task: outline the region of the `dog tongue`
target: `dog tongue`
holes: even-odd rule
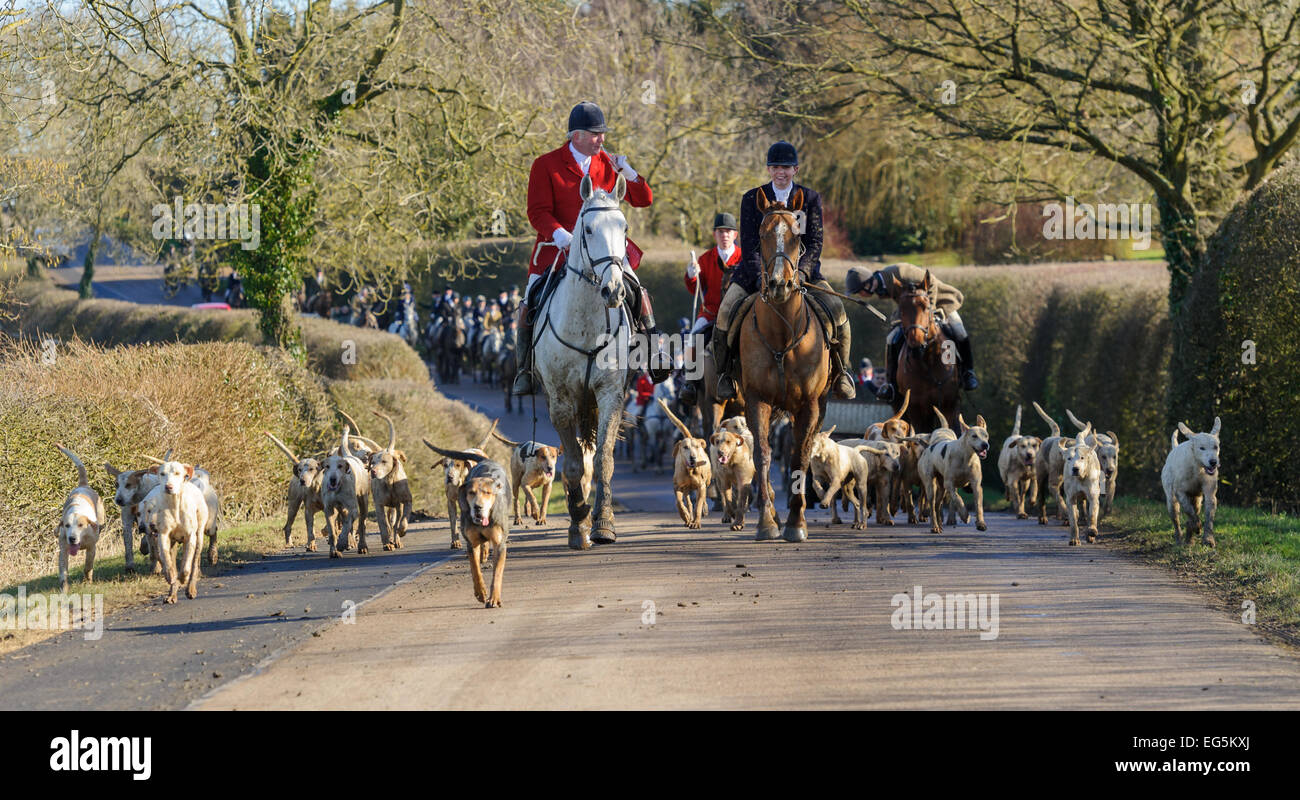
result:
[[[79,545],[70,543],[69,546],[69,554],[74,556],[78,554],[79,550]]]
[[[978,455],[980,459],[985,459],[987,454],[987,451],[979,451]]]
[[[719,463],[722,464],[726,464],[727,462],[727,456],[723,455],[720,454],[718,458]]]

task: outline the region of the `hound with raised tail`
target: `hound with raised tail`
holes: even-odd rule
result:
[[[750,504],[751,485],[755,474],[752,446],[752,434],[749,438],[728,429],[724,425],[712,433],[710,440],[711,467],[724,510],[723,524],[729,524],[731,530],[738,531],[743,529],[745,512]]]
[[[1035,460],[1035,477],[1039,515],[1038,521],[1040,525],[1048,524],[1046,509],[1049,490],[1054,495],[1057,502],[1058,515],[1062,520],[1066,519],[1065,503],[1061,493],[1063,480],[1064,450],[1074,445],[1074,439],[1063,437],[1059,425],[1034,401],[1032,405],[1041,418],[1048,424],[1051,435],[1042,439],[1038,454]]]
[[[919,469],[931,514],[931,532],[942,533],[940,516],[945,493],[951,501],[946,524],[955,524],[958,511],[964,524],[969,522],[969,512],[958,491],[968,485],[973,492],[976,508],[976,527],[980,532],[987,529],[983,514],[982,481],[982,463],[989,449],[989,435],[982,415],[977,415],[975,426],[968,426],[959,413],[960,438],[949,428],[940,428],[931,433],[930,442],[920,458]],[[947,422],[936,407],[935,412],[941,421]]]
[[[210,509],[202,487],[192,480],[195,476],[195,468],[191,465],[169,460],[154,468],[161,481],[141,503],[141,514],[150,538],[151,550],[161,562],[164,577],[170,587],[165,601],[170,604],[176,603],[179,584],[186,584],[186,597],[196,599],[204,532],[209,524]],[[177,556],[174,547],[183,546],[178,572]]]
[[[1216,415],[1211,432],[1197,434],[1181,422],[1171,436],[1171,451],[1167,457],[1161,475],[1168,510],[1173,524],[1176,543],[1182,543],[1182,534],[1178,512],[1180,506],[1188,517],[1188,528],[1185,542],[1190,545],[1194,534],[1201,525],[1201,507],[1204,502],[1203,544],[1215,548],[1214,517],[1217,506],[1217,490],[1221,420]],[[1188,438],[1183,443],[1178,442],[1179,430]]]
[[[160,481],[156,473],[148,469],[128,470],[120,470],[110,463],[103,464],[106,471],[115,481],[114,503],[120,508],[125,559],[125,568],[127,572],[135,572],[133,539],[135,531],[140,528],[139,505],[149,493]],[[141,555],[149,555],[152,563],[152,572],[159,575],[162,571],[161,564],[148,548],[148,536],[141,528],[140,549]]]
[[[513,490],[514,525],[522,525],[521,505],[537,526],[545,525],[547,512],[557,468],[558,460],[563,451],[563,447],[549,446],[535,441],[515,442],[494,431],[493,436],[499,441],[512,448],[511,457],[511,483]],[[538,489],[538,495],[534,496],[534,489]],[[521,495],[527,500],[521,503]]]
[[[391,418],[387,415],[372,411],[374,415],[387,421],[390,435],[388,445],[371,453],[367,462],[371,483],[371,488],[384,550],[400,549],[403,545],[402,540],[406,533],[413,500],[404,466],[406,461],[404,452],[396,448],[395,426]]]
[[[1119,444],[1117,435],[1112,431],[1099,433],[1094,429],[1088,445],[1094,448],[1100,467],[1102,476],[1101,513],[1102,517],[1110,513],[1113,507],[1113,501],[1116,493],[1119,457]],[[1066,409],[1067,417],[1080,430],[1091,423],[1081,423],[1070,410]]]
[[[314,515],[324,510],[320,493],[323,474],[320,461],[313,457],[299,458],[282,442],[269,432],[263,431],[264,435],[270,439],[288,458],[292,472],[287,491],[287,519],[284,527],[285,547],[291,545],[291,532],[294,520],[300,508],[303,512],[307,535],[306,550],[314,552],[317,548],[315,543],[314,526]]]
[[[657,399],[669,418],[682,434],[683,438],[676,442],[673,449],[674,467],[673,483],[677,509],[687,528],[699,529],[705,512],[707,491],[712,479],[712,474],[707,441],[694,437],[684,423],[674,415],[662,399]],[[692,502],[689,497],[693,492],[697,498]]]
[[[1101,486],[1101,469],[1094,447],[1089,444],[1090,439],[1094,440],[1091,426],[1087,425],[1071,446],[1064,450],[1063,477],[1064,496],[1070,527],[1070,545],[1079,546],[1079,502],[1084,503],[1088,519],[1087,538],[1089,543],[1095,543],[1097,535],[1097,524]]]
[[[470,451],[455,451],[439,448],[425,441],[431,449],[449,459],[474,463],[459,491],[458,503],[467,544],[475,597],[488,608],[501,608],[502,579],[507,555],[510,529],[506,497],[510,494],[510,485],[501,466],[487,457]],[[482,567],[487,554],[483,547],[492,547],[494,555],[492,586],[489,594],[483,578]]]
[[[1037,436],[1021,436],[1020,431],[1022,406],[1018,404],[1016,410],[1013,431],[1003,444],[999,455],[998,466],[999,472],[1007,492],[1007,498],[1018,519],[1027,519],[1028,515],[1025,509],[1026,501],[1031,502],[1036,493],[1037,484],[1036,479],[1035,462],[1043,441]]]
[[[68,577],[69,559],[85,549],[84,581],[92,584],[94,579],[94,564],[99,534],[106,521],[105,510],[101,498],[89,485],[86,469],[76,454],[58,443],[57,448],[73,462],[78,472],[79,484],[66,495],[56,532],[59,548],[59,575],[61,591],[66,593],[68,589]]]
[[[462,545],[461,517],[459,511],[459,500],[460,488],[463,484],[471,467],[468,461],[443,456],[432,465],[435,470],[441,468],[444,474],[443,486],[447,503],[447,511],[450,527],[450,549],[459,549]],[[465,451],[486,457],[483,450],[496,428],[498,421],[494,419],[488,431],[478,445]],[[441,452],[426,439],[422,439],[423,443],[437,454]]]
[[[331,455],[325,459],[322,478],[321,498],[324,512],[326,533],[330,549],[329,558],[339,558],[349,547],[352,527],[356,525],[358,532],[358,554],[368,554],[365,529],[366,521],[371,495],[371,484],[368,471],[360,459],[352,455],[349,446],[350,427],[345,425],[341,437],[338,455]],[[337,540],[335,530],[338,526]]]

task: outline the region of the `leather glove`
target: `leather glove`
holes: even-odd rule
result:
[[[552,241],[558,248],[563,249],[568,247],[572,239],[572,234],[563,228],[559,228],[554,231]]]
[[[624,176],[627,181],[632,182],[637,180],[639,174],[632,168],[631,168],[625,155],[618,155],[613,157],[613,162],[617,170]]]

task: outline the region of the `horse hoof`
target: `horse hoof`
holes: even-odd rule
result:
[[[780,534],[775,521],[771,518],[764,518],[758,523],[756,535],[756,541],[763,541],[774,540],[780,538]]]
[[[802,542],[807,540],[807,531],[805,527],[800,526],[796,527],[792,526],[786,526],[783,533],[783,537],[786,541],[793,542]]]
[[[987,525],[983,522],[979,522],[976,526],[978,531],[987,531]]]
[[[592,542],[590,538],[583,532],[570,532],[568,545],[570,549],[581,550],[586,550],[591,548]]]

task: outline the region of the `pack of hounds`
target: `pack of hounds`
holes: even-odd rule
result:
[[[794,490],[809,489],[832,514],[831,525],[840,524],[840,505],[854,510],[853,529],[865,529],[874,510],[877,525],[891,525],[901,509],[910,525],[928,522],[934,534],[971,516],[959,489],[972,491],[977,530],[985,530],[982,479],[992,440],[982,415],[969,426],[959,413],[955,430],[936,408],[941,427],[919,434],[903,418],[910,396],[894,416],[870,426],[860,438],[834,440],[834,427],[814,439],[809,474],[791,484]],[[433,467],[443,475],[453,549],[467,548],[475,598],[491,609],[502,605],[502,581],[511,527],[524,525],[524,515],[544,526],[556,474],[564,482],[562,449],[533,441],[515,442],[496,433],[496,421],[476,447],[456,451],[422,441],[442,458]],[[317,551],[314,516],[322,512],[330,559],[349,551],[355,527],[358,554],[367,554],[366,516],[373,507],[384,551],[402,548],[413,499],[392,418],[372,411],[389,425],[389,441],[385,448],[359,434],[359,426],[348,415],[337,445],[329,451],[299,457],[270,432],[263,432],[289,460],[285,546],[299,510],[304,514],[307,551]],[[114,503],[120,509],[127,572],[135,572],[133,538],[138,531],[140,552],[167,584],[166,603],[175,603],[182,584],[189,599],[196,598],[205,540],[209,564],[216,564],[221,501],[208,471],[175,459],[171,450],[149,467],[129,470],[103,465],[116,484]],[[1113,432],[1104,433],[1065,410],[1077,433],[1070,438],[1036,402],[1031,404],[1050,430],[1047,438],[1021,434],[1021,406],[1017,406],[1013,428],[996,459],[1011,511],[1024,520],[1036,502],[1039,524],[1048,525],[1047,500],[1051,493],[1060,522],[1069,526],[1069,545],[1079,545],[1081,529],[1089,543],[1096,542],[1098,519],[1111,511],[1117,485],[1120,442]],[[658,403],[681,436],[674,442],[672,483],[678,513],[688,529],[701,529],[711,491],[719,500],[721,523],[733,531],[744,530],[746,512],[755,499],[754,439],[743,416],[726,419],[707,440],[698,437],[659,398]],[[1180,422],[1160,476],[1177,543],[1190,543],[1199,529],[1204,544],[1213,548],[1221,421],[1217,416],[1210,431],[1197,433]],[[84,582],[93,582],[97,542],[107,523],[104,503],[89,483],[86,469],[77,454],[60,444],[56,447],[75,463],[79,481],[65,499],[57,528],[60,585],[67,592],[69,560],[85,551]],[[511,448],[509,471],[488,457],[483,448],[492,436]],[[493,557],[491,586],[486,584],[483,569]],[[1179,512],[1188,520],[1185,540]]]

